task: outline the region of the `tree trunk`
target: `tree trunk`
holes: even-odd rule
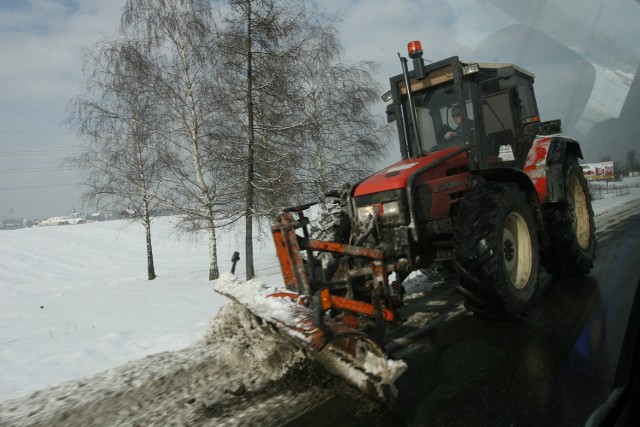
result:
[[[209,280],[215,280],[219,278],[219,270],[217,260],[217,242],[213,220],[211,220],[208,228],[209,232],[209,253],[210,259],[209,276]]]
[[[147,261],[148,273],[148,280],[154,280],[156,277],[152,247],[151,230],[151,222],[149,212],[148,203],[145,199],[144,204],[144,223],[146,234]]]
[[[325,172],[325,162],[322,136],[316,118],[313,119],[312,135],[315,148],[315,156],[316,175],[318,178],[316,187],[314,189],[323,210],[327,210],[325,195],[328,190],[327,185],[328,179]],[[315,102],[314,107],[315,109]]]
[[[248,132],[247,187],[245,217],[245,251],[246,273],[246,279],[249,280],[255,276],[253,254],[253,235],[254,179],[255,143],[254,127],[252,67],[252,19],[251,2],[248,2],[247,19],[247,94],[246,102],[247,106]]]
[[[144,171],[144,161],[143,161],[141,145],[138,138],[136,138],[136,142],[137,158],[140,182],[143,188],[141,196],[142,200],[143,216],[143,220],[145,229],[146,239],[147,264],[148,274],[148,280],[154,280],[156,277],[152,247],[151,229],[150,208],[145,174]]]

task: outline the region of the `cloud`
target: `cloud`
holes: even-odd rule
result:
[[[71,150],[76,143],[73,135],[65,131],[61,123],[66,117],[66,107],[69,100],[80,93],[82,76],[82,48],[116,32],[125,0],[90,0],[68,1],[33,0],[25,2],[4,2],[0,8],[0,51],[2,55],[0,67],[0,149],[4,154],[0,159],[0,185],[3,206],[11,209],[12,215],[27,217],[60,214],[68,211],[79,200],[80,190],[69,183],[79,182],[78,174],[56,169],[62,159],[71,152],[60,153],[54,150]],[[40,171],[27,173],[28,168],[56,168],[55,172],[44,173]],[[2,211],[0,217],[5,217],[10,213]],[[21,172],[5,172],[23,168]],[[30,187],[23,190],[14,190],[22,187]]]
[[[82,64],[81,52],[82,46],[93,43],[108,34],[113,34],[118,27],[120,12],[125,0],[107,2],[91,0],[84,0],[76,3],[44,1],[30,1],[28,7],[15,10],[0,10],[0,49],[3,53],[3,60],[0,64],[0,92],[4,95],[0,101],[0,112],[9,117],[17,113],[21,115],[32,109],[36,111],[46,108],[52,108],[58,122],[68,99],[80,92],[80,87]],[[29,123],[25,116],[19,126],[32,126],[36,123]],[[8,122],[0,122],[0,126],[5,127]]]
[[[455,40],[457,34],[455,15],[447,2],[400,0],[362,0],[349,3],[335,1],[321,4],[326,8],[335,7],[335,10],[343,12],[342,38],[346,56],[349,61],[360,60],[373,60],[381,63],[381,69],[377,76],[386,87],[388,83],[388,77],[400,73],[400,67],[397,55],[398,51],[405,57],[407,43],[413,40],[421,40],[425,51],[425,57],[434,60],[453,55],[458,46]]]

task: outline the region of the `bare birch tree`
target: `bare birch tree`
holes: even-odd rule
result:
[[[158,202],[155,195],[161,179],[161,173],[154,135],[160,122],[154,100],[146,96],[146,85],[153,76],[148,63],[134,44],[120,41],[105,41],[95,46],[94,51],[86,51],[85,62],[86,78],[84,82],[85,94],[71,101],[68,123],[77,133],[82,142],[80,154],[64,161],[80,169],[87,189],[84,193],[84,200],[100,203],[103,208],[120,209],[133,209],[136,214],[134,218],[145,226],[148,279],[152,281],[156,277],[151,238],[151,212]]]
[[[230,173],[221,160],[220,122],[218,77],[220,69],[214,40],[215,24],[210,2],[203,0],[129,0],[125,6],[122,21],[122,30],[128,39],[144,40],[147,44],[147,54],[155,64],[156,74],[153,87],[149,88],[151,95],[159,100],[166,130],[162,137],[162,155],[167,175],[164,180],[163,203],[179,211],[181,215],[183,228],[190,231],[206,229],[209,237],[209,279],[213,280],[219,277],[217,254],[216,229],[234,221],[240,213],[228,185]]]

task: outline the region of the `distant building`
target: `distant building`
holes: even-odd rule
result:
[[[0,229],[5,230],[10,230],[23,228],[23,223],[21,220],[13,219],[8,219],[6,220],[0,221]]]
[[[138,216],[136,212],[134,210],[130,209],[123,209],[120,214],[121,218],[130,219],[136,218]]]
[[[97,222],[101,221],[105,221],[106,219],[105,215],[100,212],[95,212],[91,214],[90,214],[88,218],[89,221]]]
[[[67,225],[71,224],[72,225],[86,223],[86,219],[74,209],[69,215],[65,216],[57,216],[48,218],[40,222],[38,226],[52,226]]]

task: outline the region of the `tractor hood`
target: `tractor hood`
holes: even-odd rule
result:
[[[462,155],[466,155],[466,151],[461,152],[458,156],[449,156],[463,147],[454,147],[437,151],[421,157],[409,158],[398,162],[367,178],[356,187],[354,194],[356,197],[384,191],[406,188],[411,177],[420,170],[428,169],[430,165],[436,166],[443,162],[449,161]]]

